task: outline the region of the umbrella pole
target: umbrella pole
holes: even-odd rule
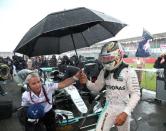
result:
[[[74,41],[73,34],[71,34],[71,36],[73,43],[74,48],[77,58],[78,56],[78,54],[76,50],[76,46]]]

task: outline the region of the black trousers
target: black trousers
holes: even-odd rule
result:
[[[50,111],[46,113],[42,119],[41,118],[37,124],[34,124],[27,122],[25,126],[25,131],[44,131],[44,129],[43,125],[45,125],[47,131],[56,131],[56,125],[55,112],[51,109]]]

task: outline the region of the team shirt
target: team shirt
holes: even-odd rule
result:
[[[133,110],[137,104],[140,98],[140,89],[137,76],[135,70],[131,69],[133,68],[128,67],[123,69],[122,70],[118,78],[119,79],[115,79],[114,80],[112,72],[107,78],[108,79],[104,79],[104,69],[101,71],[99,75],[97,80],[93,84],[90,80],[86,83],[88,88],[93,91],[95,92],[99,92],[105,85],[106,89],[106,100],[110,102],[110,104],[115,105],[122,105],[120,104],[126,105],[124,111],[125,112],[129,115]]]
[[[45,113],[49,111],[51,108],[52,110],[52,95],[57,88],[58,90],[58,83],[47,82],[44,86],[43,84],[43,88],[44,88],[46,93],[49,100],[49,104],[46,100],[46,98],[44,94],[44,93],[42,88],[40,93],[38,97],[36,94],[31,91],[31,94],[30,91],[25,91],[22,96],[22,99],[21,106],[29,106],[33,104],[40,103],[44,106],[44,111]]]

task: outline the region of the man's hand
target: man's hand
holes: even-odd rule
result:
[[[82,71],[81,70],[79,71],[73,76],[64,80],[59,83],[58,84],[58,88],[64,88],[70,85],[76,81],[80,79],[81,73]]]
[[[79,80],[82,72],[80,69],[73,77],[73,78],[77,78],[75,79]]]
[[[79,79],[81,84],[86,84],[87,80],[88,80],[86,74],[82,71],[81,70],[80,78]]]
[[[120,113],[118,116],[117,116],[115,120],[115,124],[116,126],[120,126],[123,125],[126,120],[128,116],[125,112]]]

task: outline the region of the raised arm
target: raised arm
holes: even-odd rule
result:
[[[86,77],[85,73],[81,73],[80,80],[81,83],[86,84],[88,89],[95,92],[99,92],[103,87],[105,85],[104,74],[104,70],[101,70],[101,71],[96,81],[94,82],[96,83],[93,83],[87,79],[87,75]]]
[[[81,72],[82,71],[78,71],[75,75],[71,77],[66,79],[63,81],[59,83],[58,84],[58,88],[60,88],[61,89],[66,87],[72,84],[78,80],[79,80],[79,79]]]

